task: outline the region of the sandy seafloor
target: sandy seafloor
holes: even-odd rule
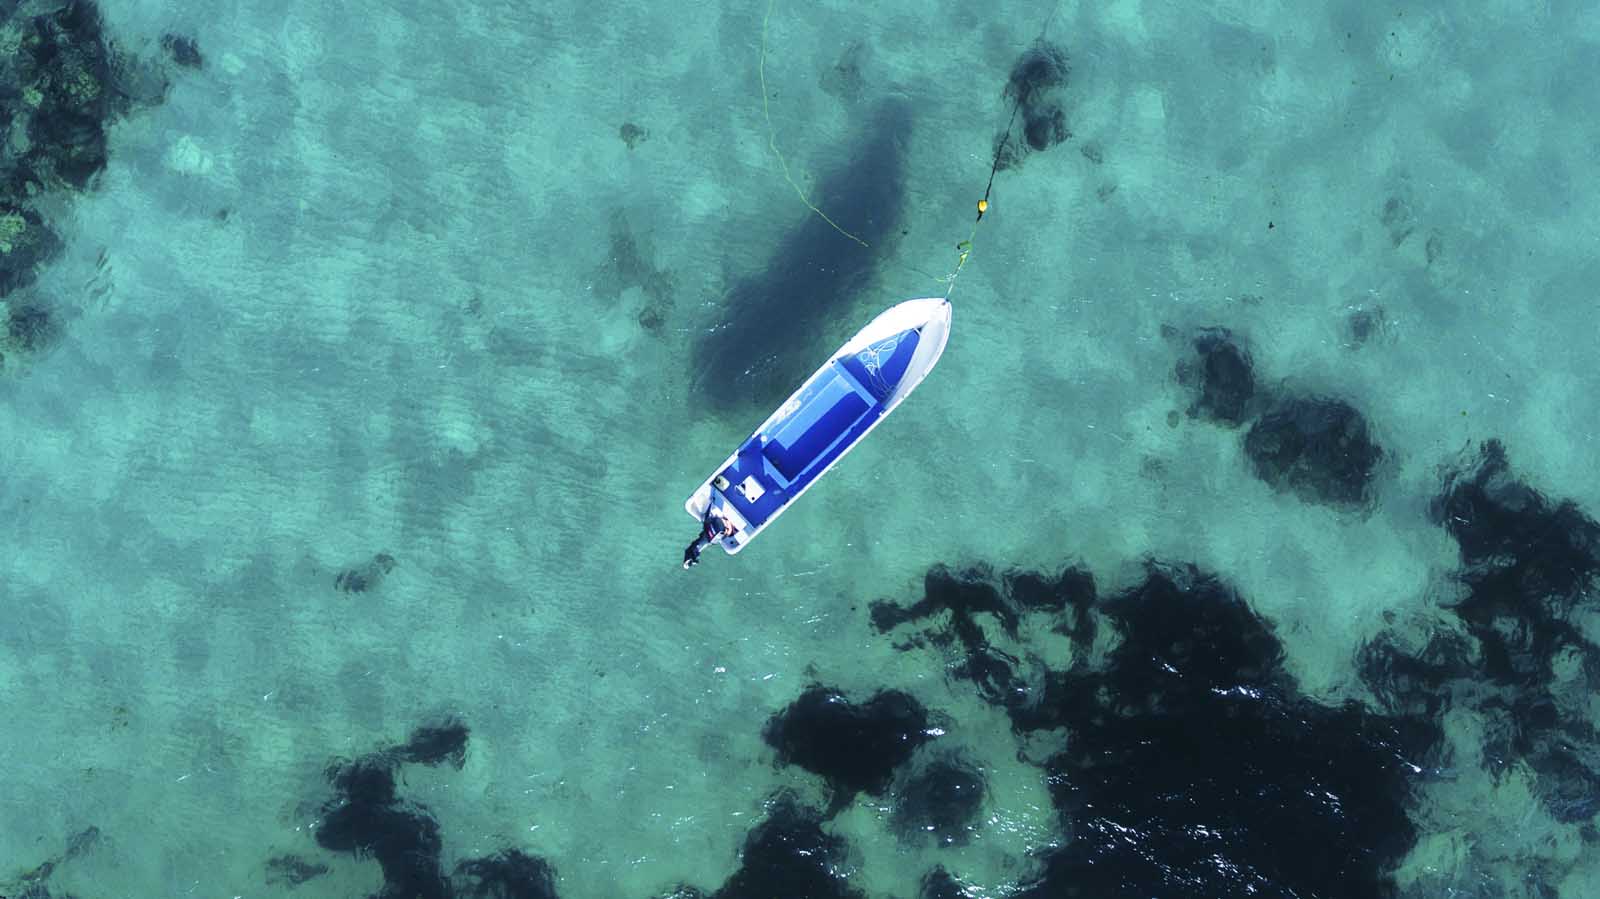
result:
[[[1528,483],[1600,513],[1594,422],[1600,411],[1595,63],[1600,15],[1580,4],[1060,3],[1048,35],[1072,56],[1064,103],[1073,138],[996,177],[993,207],[957,285],[949,351],[912,400],[745,553],[681,572],[677,561],[693,530],[682,499],[766,410],[713,411],[690,390],[695,335],[732,315],[721,299],[809,215],[770,154],[756,73],[764,4],[162,2],[129,0],[103,6],[108,31],[127,54],[157,60],[163,32],[194,35],[206,67],[175,73],[167,101],[119,122],[97,188],[60,204],[66,252],[39,281],[76,309],[59,347],[0,384],[0,697],[0,878],[59,853],[66,836],[94,824],[103,842],[56,873],[51,889],[83,896],[361,895],[379,886],[377,865],[319,851],[311,840],[329,761],[397,742],[421,721],[455,713],[473,729],[464,769],[407,769],[405,793],[439,818],[446,862],[515,845],[551,861],[563,897],[651,897],[682,881],[717,888],[774,788],[821,794],[811,774],[774,765],[760,727],[814,679],[851,691],[901,687],[955,721],[947,740],[983,763],[993,792],[981,833],[965,848],[905,848],[888,831],[882,802],[862,798],[830,825],[856,849],[854,883],[874,896],[908,896],[936,860],[999,896],[1059,834],[1039,770],[1019,763],[1006,720],[926,653],[899,653],[866,622],[870,599],[914,600],[931,565],[1088,566],[1108,589],[1128,582],[1143,557],[1190,561],[1225,576],[1276,629],[1305,692],[1331,700],[1365,696],[1352,657],[1392,611],[1400,625],[1429,618],[1456,546],[1425,514],[1444,465],[1497,436]],[[838,337],[894,301],[939,292],[984,186],[1009,67],[1040,31],[1050,4],[777,2],[767,69],[776,137],[804,187],[871,123],[873,100],[897,95],[912,108],[902,236],[871,291],[839,303]],[[1193,397],[1172,375],[1187,348],[1162,327],[1224,326],[1249,338],[1260,380],[1342,397],[1364,413],[1387,454],[1370,511],[1336,511],[1273,490],[1250,474],[1239,434],[1184,415]],[[1569,899],[1600,889],[1574,826],[1555,823],[1516,773],[1495,782],[1471,763],[1418,792],[1419,843],[1398,878],[1538,870]],[[331,866],[298,892],[263,885],[263,860],[290,852]],[[379,589],[337,592],[334,574],[380,551],[398,561]],[[1383,338],[1353,350],[1343,331],[1352,308],[1382,306]],[[858,91],[825,90],[846,53],[859,63]],[[1390,197],[1409,215],[1402,241],[1383,217]],[[641,327],[640,311],[668,295],[660,329]],[[632,149],[618,135],[624,122],[646,131]]]

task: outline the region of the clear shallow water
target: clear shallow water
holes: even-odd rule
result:
[[[1364,699],[1355,650],[1388,627],[1419,636],[1436,623],[1458,548],[1426,515],[1445,466],[1482,439],[1501,438],[1521,479],[1594,513],[1594,268],[1594,17],[1580,8],[1395,10],[1060,4],[1048,34],[1072,59],[1061,100],[1073,137],[1004,173],[958,288],[951,348],[916,398],[749,552],[682,574],[675,561],[692,531],[681,498],[766,410],[711,410],[691,389],[697,335],[734,315],[720,298],[751,277],[807,215],[770,156],[755,72],[763,6],[731,7],[183,6],[105,6],[106,32],[131,60],[171,70],[167,99],[118,120],[95,189],[46,203],[65,246],[34,285],[63,311],[61,340],[0,383],[4,726],[0,879],[21,876],[92,824],[104,837],[51,876],[58,894],[267,895],[265,859],[291,852],[331,868],[306,890],[357,896],[378,887],[376,865],[317,850],[309,831],[330,794],[324,766],[400,741],[422,720],[455,713],[473,729],[464,768],[407,769],[404,793],[439,819],[445,864],[516,845],[553,863],[562,896],[649,896],[685,880],[715,890],[776,787],[823,802],[816,777],[774,764],[760,728],[815,679],[858,695],[898,687],[954,719],[947,738],[986,768],[991,796],[979,835],[961,849],[904,848],[865,798],[827,825],[853,845],[854,884],[874,895],[908,895],[936,860],[996,893],[1028,875],[1028,853],[1063,839],[1039,768],[1019,762],[1007,721],[929,651],[901,652],[868,625],[870,600],[914,601],[930,565],[1086,566],[1107,591],[1135,582],[1142,557],[1193,562],[1228,579],[1284,642],[1285,667],[1311,697]],[[801,184],[843,165],[884,97],[910,103],[899,236],[864,295],[842,298],[828,344],[894,300],[938,291],[987,175],[1007,74],[1049,13],[1043,4],[803,8],[779,2],[770,27],[773,125]],[[1252,476],[1239,433],[1184,415],[1194,396],[1173,375],[1197,326],[1225,326],[1248,340],[1261,384],[1340,397],[1362,412],[1386,454],[1368,512],[1339,511],[1278,492]],[[1554,821],[1517,765],[1496,781],[1476,763],[1478,716],[1460,707],[1443,717],[1458,775],[1422,785],[1411,812],[1420,834],[1399,881],[1459,887],[1534,869],[1562,896],[1585,896],[1592,875],[1578,826]],[[375,590],[347,595],[334,578],[382,551],[397,563]],[[192,72],[161,62],[164,32],[193,35],[206,63]],[[1347,321],[1354,308],[1382,308],[1380,337],[1352,350]]]

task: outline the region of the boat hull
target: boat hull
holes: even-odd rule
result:
[[[684,504],[687,514],[702,521],[709,507],[736,526],[735,535],[718,541],[729,555],[739,553],[863,439],[920,384],[940,358],[948,340],[952,309],[946,299],[932,298],[904,301],[886,310],[842,346],[783,403],[691,494]]]

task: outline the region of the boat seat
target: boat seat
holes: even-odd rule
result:
[[[786,480],[793,481],[817,458],[869,409],[869,404],[845,378],[836,373],[775,432],[763,448],[763,455]]]

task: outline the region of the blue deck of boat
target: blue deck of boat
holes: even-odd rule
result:
[[[885,404],[907,370],[921,334],[912,329],[855,354],[833,362],[806,387],[794,412],[748,439],[737,452],[734,462],[720,473],[731,483],[727,490],[718,492],[755,528],[761,527],[851,446],[884,414]],[[749,502],[737,487],[752,475],[766,492],[754,502]]]

